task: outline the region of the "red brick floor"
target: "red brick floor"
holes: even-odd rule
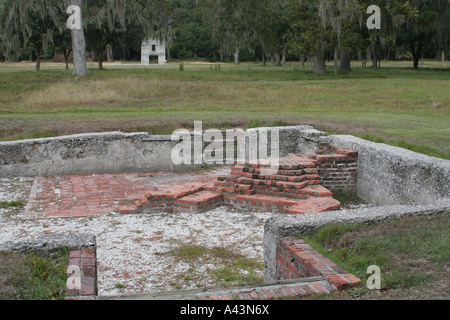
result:
[[[73,175],[49,177],[39,177],[35,178],[29,199],[24,212],[24,218],[35,219],[65,217],[96,216],[108,214],[112,212],[118,212],[118,205],[132,203],[157,185],[159,190],[163,189],[169,192],[178,190],[182,187],[209,184],[215,179],[214,175],[196,174],[180,174],[160,172],[158,173],[135,173],[113,174]]]
[[[29,199],[24,211],[24,217],[30,219],[93,216],[109,214],[113,212],[123,214],[162,211],[170,212],[183,210],[194,213],[203,212],[224,204],[236,209],[256,211],[264,210],[270,212],[295,214],[314,213],[339,209],[340,203],[332,197],[332,193],[321,185],[317,171],[309,158],[290,156],[282,159],[276,174],[264,175],[257,171],[262,164],[250,164],[228,168],[226,175],[221,175],[219,171],[209,172],[171,173],[164,172],[154,173],[137,173],[74,175],[50,177],[38,177],[34,180]],[[303,182],[286,182],[291,177],[302,178]]]

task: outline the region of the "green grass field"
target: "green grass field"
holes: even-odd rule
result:
[[[362,280],[362,285],[353,290],[334,293],[330,295],[323,295],[313,298],[330,299],[398,299],[403,300],[440,299],[447,299],[449,280],[448,274],[449,254],[449,214],[427,217],[410,217],[398,220],[372,225],[355,225],[335,224],[324,227],[313,234],[301,238],[320,252]],[[381,268],[381,290],[375,292],[366,288],[367,268],[373,264]]]
[[[184,71],[180,71],[178,62],[163,66],[140,66],[116,63],[106,66],[104,71],[95,70],[96,65],[91,63],[89,76],[83,79],[75,79],[69,70],[64,70],[63,64],[43,63],[41,73],[36,73],[32,64],[0,64],[0,140],[12,140],[87,132],[111,131],[120,130],[125,132],[146,131],[152,134],[169,134],[179,128],[192,128],[195,120],[203,121],[203,128],[219,128],[246,127],[249,123],[263,125],[288,125],[309,124],[331,133],[350,134],[378,142],[384,142],[433,156],[450,159],[450,62],[426,61],[419,71],[413,71],[411,62],[383,62],[380,70],[362,69],[360,63],[354,61],[351,73],[334,75],[332,63],[326,76],[317,76],[310,72],[308,64],[302,70],[298,63],[289,63],[282,67],[263,66],[259,63],[221,64],[220,69],[213,64],[184,62]]]

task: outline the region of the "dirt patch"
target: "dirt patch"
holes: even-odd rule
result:
[[[170,135],[174,130],[182,128],[193,129],[194,122],[180,119],[169,119],[152,116],[147,116],[144,115],[137,117],[104,118],[100,119],[91,118],[67,119],[53,119],[41,118],[37,119],[17,120],[0,123],[0,140],[14,140],[22,138],[32,138],[36,133],[39,137],[47,132],[49,137],[56,136],[86,133],[109,132],[115,131],[128,132],[147,132],[153,135]],[[281,119],[280,126],[301,125],[310,125],[322,131],[344,134],[358,134],[373,133],[376,131],[369,128],[345,123],[314,120],[308,120],[300,122],[287,119]],[[251,120],[235,119],[228,119],[224,121],[203,122],[203,129],[214,128],[222,129],[241,128],[245,128]],[[272,126],[278,124],[269,121],[260,120],[258,126]],[[33,128],[32,132],[28,128]]]
[[[307,297],[304,299],[315,299],[338,300],[448,300],[450,295],[450,281],[448,277],[448,271],[440,273],[435,273],[439,280],[428,282],[426,286],[422,286],[419,288],[406,288],[394,289],[372,290],[365,289],[363,290],[357,288],[348,290],[344,292],[334,292],[325,296],[326,295]]]
[[[63,249],[43,254],[31,253],[22,253],[0,252],[0,300],[51,300],[62,299],[64,296],[64,290],[66,282],[66,270],[68,263],[68,252]]]
[[[25,255],[21,254],[11,254],[3,252],[0,252],[0,300],[10,300],[17,299],[19,295],[17,288],[22,281],[20,276],[28,272],[26,265],[28,263],[28,259]]]

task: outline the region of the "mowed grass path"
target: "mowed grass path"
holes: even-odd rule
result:
[[[360,68],[360,64],[354,63],[352,73],[335,75],[330,64],[329,75],[319,77],[308,71],[308,65],[301,71],[298,64],[288,64],[283,67],[263,66],[256,63],[247,63],[236,66],[232,64],[221,64],[219,71],[215,65],[186,63],[183,72],[179,71],[178,64],[170,64],[164,67],[154,66],[147,67],[115,64],[102,71],[91,69],[88,78],[77,79],[57,64],[44,64],[41,73],[34,72],[32,65],[14,65],[0,64],[0,139],[6,140],[74,133],[118,130],[127,131],[147,131],[153,134],[169,134],[175,129],[182,127],[192,128],[194,119],[204,121],[204,128],[218,128],[245,127],[249,122],[262,125],[277,125],[310,124],[332,133],[352,134],[376,141],[400,146],[430,155],[450,159],[450,64],[427,61],[420,71],[410,69],[410,63],[389,62],[378,71]]]

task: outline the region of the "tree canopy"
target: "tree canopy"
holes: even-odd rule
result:
[[[231,60],[237,64],[244,60],[258,60],[265,64],[269,59],[275,66],[282,66],[289,59],[309,60],[314,66],[314,73],[326,73],[325,60],[335,60],[335,72],[350,71],[350,59],[372,60],[373,67],[377,68],[381,59],[411,59],[413,68],[419,68],[420,57],[439,58],[448,54],[450,46],[450,0],[196,0],[0,0],[0,56],[10,61],[26,58],[32,51],[38,71],[41,56],[52,49],[66,53],[72,49],[70,38],[85,36],[85,48],[95,54],[101,70],[105,52],[114,47],[121,59],[136,58],[142,41],[148,38],[160,38],[166,43],[171,57],[181,59]],[[68,5],[75,1],[81,4],[83,23],[80,35],[71,33],[66,24],[69,15],[66,11]],[[368,29],[365,22],[370,16],[366,9],[373,4],[381,9],[381,27],[377,29]],[[134,50],[135,55],[126,55],[127,50]]]

